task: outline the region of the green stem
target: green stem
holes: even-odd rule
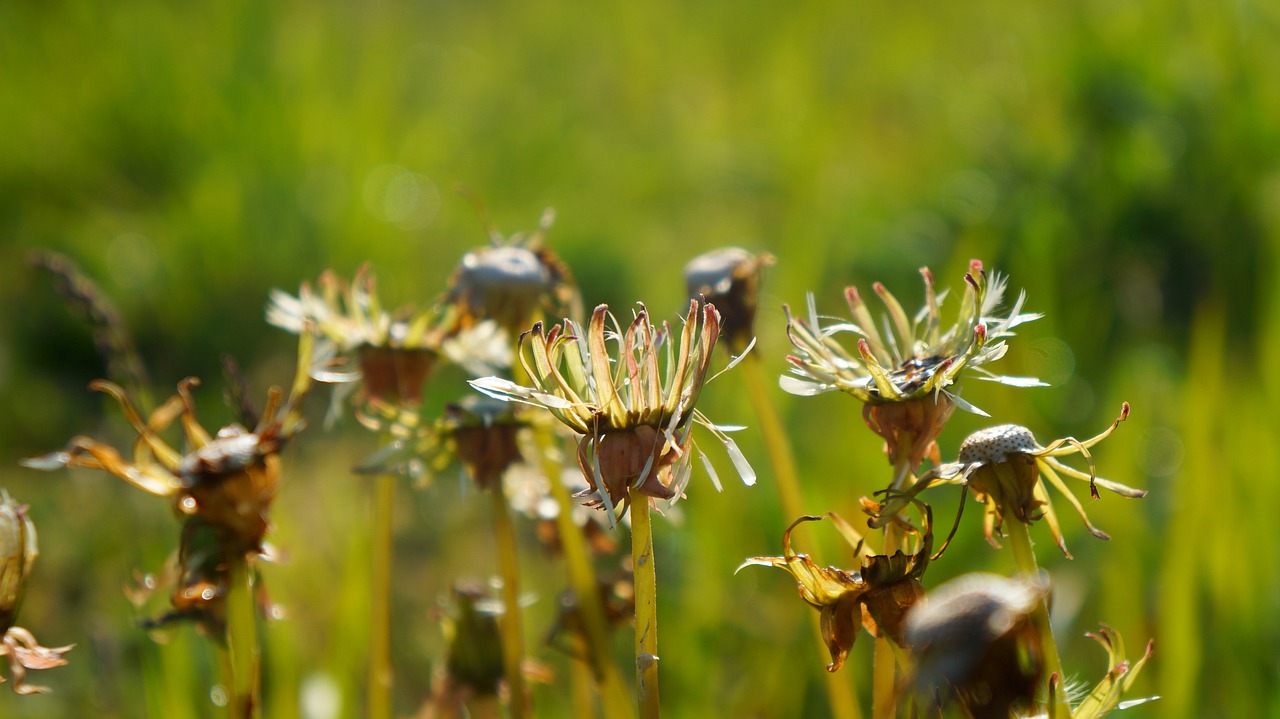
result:
[[[373,512],[373,546],[372,550],[368,688],[367,693],[367,715],[369,719],[388,719],[391,715],[391,689],[393,678],[390,641],[391,595],[394,550],[393,535],[393,522],[396,478],[392,475],[380,475],[375,478],[375,494]]]
[[[804,503],[792,447],[778,414],[767,392],[763,369],[757,355],[753,353],[743,358],[740,365],[745,378],[749,398],[761,428],[768,457],[774,474],[785,519],[789,522],[805,514]]]
[[[544,471],[559,510],[556,518],[560,541],[569,576],[570,584],[577,598],[577,605],[583,621],[588,649],[586,661],[590,664],[602,698],[601,705],[604,715],[610,719],[621,719],[632,716],[625,704],[614,699],[623,695],[622,682],[611,656],[608,627],[599,593],[599,585],[583,531],[573,520],[574,502],[563,482],[559,481],[561,468],[551,455],[555,440],[551,430],[545,429],[538,432],[537,436]]]
[[[635,647],[639,716],[643,719],[655,719],[660,716],[659,684],[657,642],[657,613],[656,576],[654,563],[649,496],[635,491],[631,496],[632,549],[635,589]]]
[[[253,719],[259,715],[259,703],[258,699],[260,658],[257,631],[257,617],[252,576],[244,556],[238,553],[229,558],[229,581],[226,599],[227,615],[227,664],[232,678],[227,688],[230,694],[228,703],[229,715],[234,719]]]
[[[1057,675],[1058,679],[1055,685],[1055,704],[1057,716],[1052,719],[1070,719],[1070,707],[1065,694],[1061,661],[1054,637],[1049,616],[1046,597],[1037,606],[1033,612],[1032,619],[1040,633],[1046,667],[1046,676]],[[1037,581],[1041,574],[1034,554],[1028,524],[1012,516],[1007,516],[1005,523],[1018,570],[1028,578]]]
[[[787,523],[805,514],[803,494],[801,488],[793,449],[778,412],[768,393],[768,384],[758,355],[753,353],[743,358],[740,367],[744,375],[749,398],[761,429],[768,457],[775,479],[783,514]],[[853,686],[846,677],[835,673],[824,673],[824,682],[830,705],[833,719],[861,719],[862,715]],[[815,634],[821,637],[820,616],[810,613]],[[823,662],[829,659],[825,647],[819,646],[818,650]]]
[[[522,618],[519,597],[519,570],[516,537],[505,495],[500,481],[498,486],[489,491],[501,574],[503,579],[502,597],[505,608],[500,624],[502,636],[504,672],[510,694],[509,716],[513,719],[521,719],[527,714],[528,700],[522,669],[523,653],[523,639]]]

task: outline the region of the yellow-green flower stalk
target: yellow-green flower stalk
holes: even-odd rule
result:
[[[42,670],[64,665],[68,662],[63,657],[74,645],[53,648],[41,646],[30,631],[15,624],[27,580],[38,554],[37,536],[34,524],[27,513],[27,507],[12,500],[6,491],[0,489],[0,658],[6,658],[14,692],[23,695],[49,692],[48,688],[25,682],[27,670]],[[0,683],[6,680],[0,675]]]
[[[603,304],[596,308],[586,331],[571,319],[545,333],[541,322],[521,337],[521,365],[537,387],[525,387],[503,378],[489,377],[471,381],[472,386],[493,397],[541,406],[579,435],[578,460],[589,487],[577,496],[608,511],[611,519],[617,504],[632,511],[632,537],[636,592],[636,665],[641,717],[653,717],[659,714],[656,591],[649,506],[655,499],[678,500],[686,488],[696,447],[690,434],[694,423],[702,424],[724,443],[743,481],[754,484],[755,474],[732,440],[694,408],[707,378],[713,350],[720,333],[720,317],[714,306],[693,301],[677,348],[668,324],[656,329],[643,306],[625,332]],[[720,485],[708,459],[701,455],[714,484]],[[617,343],[616,356],[610,356],[608,341]]]
[[[794,521],[783,533],[783,557],[758,557],[747,559],[738,569],[753,565],[778,567],[786,570],[795,578],[800,595],[808,604],[820,611],[822,637],[832,657],[827,671],[834,672],[841,668],[856,639],[860,625],[874,637],[885,637],[902,646],[906,615],[925,592],[921,580],[929,562],[933,539],[928,518],[916,551],[911,554],[899,551],[890,556],[870,554],[856,530],[837,514],[829,512],[829,516],[852,547],[854,556],[861,564],[857,571],[849,571],[833,567],[820,568],[808,555],[795,553],[791,543],[791,533],[800,523],[823,520],[822,516],[803,516]],[[926,518],[930,516],[928,508],[922,507]]]

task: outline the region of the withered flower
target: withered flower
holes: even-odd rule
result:
[[[742,354],[754,339],[754,324],[757,308],[759,288],[765,266],[774,263],[774,257],[767,253],[754,254],[738,247],[726,247],[697,256],[686,265],[684,270],[689,296],[714,305],[722,316],[722,335],[732,353]]]
[[[482,375],[496,366],[509,366],[509,351],[491,323],[480,326],[462,336],[457,336],[458,310],[449,303],[441,303],[421,311],[406,309],[393,313],[386,311],[378,297],[375,278],[366,265],[359,268],[350,285],[328,270],[318,280],[318,293],[304,282],[297,297],[273,289],[266,315],[269,323],[294,333],[313,332],[321,339],[319,356],[338,355],[355,360],[355,365],[347,368],[326,368],[315,377],[326,382],[346,382],[362,380],[362,400],[414,407],[421,402],[423,386],[444,357]]]
[[[822,638],[830,653],[832,661],[827,668],[832,673],[841,668],[856,639],[860,625],[875,637],[887,637],[901,646],[903,642],[906,614],[925,592],[920,580],[929,563],[932,539],[929,509],[924,506],[925,524],[917,550],[913,555],[898,550],[892,556],[868,554],[857,531],[836,513],[827,514],[854,549],[854,556],[860,560],[860,570],[848,571],[834,567],[820,568],[808,555],[794,553],[790,537],[795,527],[804,522],[823,520],[822,516],[801,516],[785,530],[783,537],[784,556],[779,557],[755,557],[747,560],[737,569],[752,565],[777,567],[787,570],[796,580],[800,595],[809,604],[820,612]]]
[[[931,591],[907,616],[905,638],[916,659],[912,689],[925,705],[939,708],[954,700],[971,716],[978,718],[1007,719],[1015,709],[1032,707],[1045,665],[1039,634],[1030,615],[1048,591],[1043,584],[986,573],[969,573],[952,580]]]
[[[691,432],[694,421],[708,428],[725,446],[744,483],[754,484],[755,474],[724,428],[712,424],[694,408],[707,378],[712,352],[719,336],[720,316],[714,307],[693,300],[678,348],[674,346],[669,325],[655,328],[643,306],[625,332],[603,304],[595,309],[587,331],[570,319],[544,333],[542,322],[521,337],[520,360],[537,387],[523,387],[503,378],[491,377],[470,381],[477,390],[499,399],[523,402],[544,408],[579,435],[578,462],[590,487],[578,496],[589,497],[588,504],[612,510],[622,500],[625,513],[633,490],[653,498],[676,500],[681,496],[689,478],[694,448]],[[611,357],[606,343],[611,339],[619,346],[616,358]],[[704,454],[703,462],[717,487],[720,483]]]
[[[289,399],[281,406],[282,392],[273,386],[262,419],[252,433],[238,424],[227,425],[211,436],[198,422],[191,390],[199,381],[192,377],[179,382],[177,393],[144,419],[124,390],[114,383],[98,380],[89,386],[115,398],[138,435],[133,448],[134,462],[127,462],[115,448],[82,436],[73,438],[65,450],[21,462],[26,466],[46,471],[71,466],[108,471],[149,494],[172,499],[181,514],[201,517],[218,535],[223,550],[229,554],[258,554],[269,524],[268,513],[279,483],[281,447],[305,426],[300,404],[311,386],[312,339],[305,331],[300,338],[297,369]],[[179,417],[186,445],[192,448],[186,455],[171,447],[159,434]]]
[[[410,475],[425,485],[434,475],[455,461],[460,463],[468,476],[482,489],[487,491],[500,487],[500,481],[505,471],[523,458],[519,440],[521,431],[529,425],[529,420],[511,404],[480,395],[473,395],[445,406],[441,417],[433,423],[422,424],[417,416],[399,420],[404,435],[361,463],[355,470],[363,474],[394,472]],[[375,404],[374,408],[386,416],[395,416],[396,408]]]
[[[888,311],[878,324],[854,286],[844,292],[853,318],[823,327],[810,295],[808,319],[794,317],[787,308],[788,333],[797,352],[789,357],[791,375],[779,379],[783,390],[806,397],[839,389],[864,402],[864,419],[870,428],[885,439],[890,462],[914,468],[936,450],[935,440],[955,407],[986,415],[950,389],[965,369],[981,379],[1022,387],[1043,385],[1038,379],[996,375],[983,366],[1000,359],[1008,349],[1004,339],[1013,335],[1013,328],[1042,316],[1022,311],[1026,293],[1021,293],[1011,310],[1004,316],[994,314],[1004,295],[1007,279],[996,273],[988,277],[976,259],[965,276],[965,289],[955,322],[944,328],[940,310],[947,292],[935,293],[932,272],[922,267],[925,289],[925,306],[912,317],[882,284],[872,286]],[[853,354],[836,340],[844,332],[857,337],[857,352]]]
[[[1080,516],[1091,534],[1101,539],[1109,539],[1108,535],[1092,525],[1079,499],[1068,489],[1061,474],[1089,482],[1091,498],[1099,498],[1098,486],[1128,498],[1143,498],[1148,493],[1097,476],[1089,449],[1110,435],[1129,414],[1129,404],[1125,402],[1118,418],[1103,432],[1082,442],[1070,437],[1053,441],[1046,447],[1039,446],[1029,429],[1011,423],[974,432],[961,445],[958,461],[936,467],[922,475],[912,493],[942,483],[960,483],[985,505],[984,534],[992,546],[1000,546],[995,537],[1007,516],[1029,524],[1043,517],[1056,543],[1067,557],[1071,557],[1065,546],[1058,520],[1044,483],[1045,478],[1068,500]],[[1058,457],[1079,453],[1089,465],[1087,473],[1060,462]]]
[[[459,320],[464,328],[486,319],[492,319],[513,338],[522,333],[537,316],[581,316],[581,300],[568,267],[544,245],[545,237],[554,219],[554,211],[549,208],[543,213],[538,229],[532,234],[517,233],[506,239],[493,228],[489,229],[490,245],[468,252],[450,277],[447,299],[461,310]]]
[[[64,665],[68,662],[63,657],[74,645],[53,648],[41,646],[30,631],[15,625],[26,582],[38,555],[36,528],[27,513],[27,507],[12,500],[4,490],[0,490],[0,657],[7,657],[14,692],[21,695],[48,692],[48,688],[25,683],[27,670],[42,670]]]

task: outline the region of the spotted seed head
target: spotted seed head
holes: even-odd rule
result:
[[[555,215],[549,208],[544,214],[538,229],[529,236],[521,233],[505,238],[494,229],[490,229],[490,244],[467,252],[450,278],[447,299],[459,308],[461,326],[467,327],[486,319],[493,319],[513,337],[519,336],[538,316],[578,315],[580,300],[569,269],[543,242]]]
[[[1006,424],[977,431],[970,435],[961,445],[959,452],[959,461],[966,465],[986,465],[1002,463],[1008,461],[1011,454],[1030,454],[1040,448],[1030,430],[1020,425]]]

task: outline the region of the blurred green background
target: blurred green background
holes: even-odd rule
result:
[[[1142,502],[1104,496],[1089,512],[1114,540],[1094,541],[1059,502],[1074,562],[1058,556],[1041,532],[1040,560],[1054,576],[1068,669],[1090,683],[1104,671],[1104,655],[1082,633],[1106,621],[1135,649],[1155,636],[1157,652],[1136,690],[1165,697],[1133,716],[1280,716],[1280,532],[1275,423],[1280,385],[1268,372],[1280,355],[1276,262],[1280,226],[1280,6],[1256,2],[894,3],[248,2],[93,2],[0,3],[0,397],[0,485],[32,507],[43,550],[20,622],[49,644],[77,643],[70,665],[37,678],[55,693],[26,699],[0,692],[0,715],[52,717],[168,715],[157,676],[192,717],[220,715],[208,697],[216,672],[209,649],[187,628],[161,648],[147,640],[121,590],[136,569],[157,570],[177,537],[165,504],[96,473],[37,474],[16,464],[81,434],[128,442],[119,414],[85,385],[105,372],[87,330],[25,258],[33,247],[70,254],[119,306],[162,397],[185,375],[203,376],[202,417],[212,427],[232,419],[220,400],[221,354],[235,355],[256,387],[289,380],[295,340],[262,321],[267,294],[334,268],[346,276],[368,259],[391,305],[434,298],[463,251],[484,242],[483,223],[455,186],[471,188],[504,232],[533,228],[546,205],[559,213],[549,242],[574,270],[588,304],[644,301],[659,316],[681,311],[683,262],[726,243],[774,252],[757,330],[766,367],[780,373],[787,347],[780,305],[802,306],[811,290],[821,311],[842,314],[841,288],[883,280],[910,306],[920,300],[918,266],[957,290],[969,257],[1008,273],[1046,318],[1021,332],[1002,368],[1050,379],[1052,388],[1022,391],[970,382],[964,395],[1002,421],[1029,425],[1041,439],[1098,432],[1127,398],[1134,415],[1096,454],[1102,474],[1152,491]],[[731,483],[718,495],[697,475],[678,520],[657,526],[664,706],[670,716],[823,716],[822,663],[793,582],[780,571],[732,570],[746,556],[778,553],[784,525],[756,429],[739,439],[763,477],[754,489]],[[289,449],[274,538],[285,560],[264,570],[288,617],[268,630],[268,716],[324,718],[306,703],[333,694],[343,716],[361,715],[368,572],[368,486],[343,470],[374,448],[354,422],[325,433],[316,399],[313,428]],[[449,479],[420,494],[404,489],[397,526],[396,707],[405,716],[425,698],[443,650],[433,608],[452,580],[495,570],[483,501]],[[889,467],[850,397],[790,398],[774,391],[798,449],[810,511],[857,515],[857,499],[885,483]],[[564,660],[537,645],[552,616],[562,571],[529,543],[529,643],[561,676],[534,696],[545,717],[567,713]],[[929,581],[977,568],[1012,572],[1012,557],[985,545],[974,510]],[[707,389],[704,410],[720,422],[754,424],[738,377],[728,374]],[[824,563],[849,564],[829,528],[816,526],[799,538]],[[844,672],[868,696],[870,643],[864,634]],[[983,420],[958,416],[940,440],[946,456]],[[459,377],[444,378],[439,392],[461,393]],[[630,630],[618,634],[619,661],[629,652]]]

